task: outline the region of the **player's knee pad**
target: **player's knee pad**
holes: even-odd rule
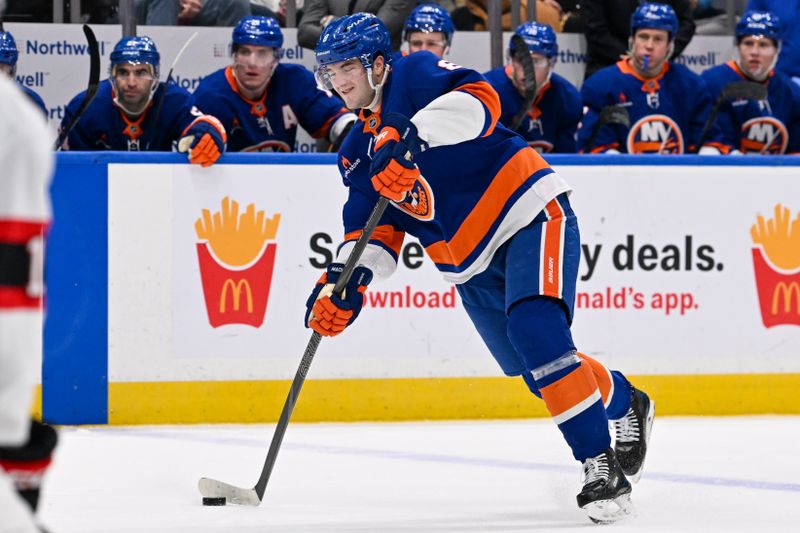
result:
[[[41,481],[51,461],[52,453],[57,443],[57,435],[55,430],[50,426],[34,421],[31,426],[30,437],[25,445],[21,447],[0,447],[0,466],[12,479],[18,492],[26,501],[34,512],[37,508]]]
[[[508,337],[514,347],[525,363],[526,369],[530,371],[548,363],[568,352],[575,350],[567,318],[567,312],[562,302],[553,298],[539,296],[520,300],[509,309],[507,329]]]

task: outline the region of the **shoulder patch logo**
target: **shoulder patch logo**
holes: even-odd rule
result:
[[[430,186],[424,177],[420,176],[417,180],[412,190],[402,202],[390,204],[421,221],[431,221],[434,217],[434,198]]]

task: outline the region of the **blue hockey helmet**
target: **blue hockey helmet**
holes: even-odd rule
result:
[[[776,46],[781,42],[782,30],[780,19],[775,15],[769,12],[755,11],[746,11],[736,26],[735,33],[737,45],[745,36],[757,36],[766,37],[772,39]]]
[[[423,32],[428,33],[435,32],[439,32],[443,33],[448,44],[449,44],[455,29],[449,13],[439,5],[431,3],[426,3],[418,6],[410,13],[406,20],[403,35],[403,41],[407,40],[409,32]]]
[[[678,20],[674,10],[670,5],[658,3],[645,3],[637,7],[631,18],[631,36],[635,35],[636,31],[640,29],[654,29],[667,31],[669,35],[670,40],[673,40],[678,30]]]
[[[19,54],[16,43],[11,33],[6,31],[0,31],[0,64],[5,64],[10,65],[13,69],[16,65]]]
[[[284,39],[282,32],[278,23],[274,18],[261,16],[246,16],[239,21],[233,30],[232,35],[232,42],[234,46],[239,45],[247,45],[271,47],[277,49],[282,47]]]
[[[123,37],[115,46],[110,55],[110,70],[112,74],[116,66],[127,63],[136,64],[147,64],[152,65],[154,78],[158,78],[159,74],[160,55],[153,40],[149,37],[143,36],[138,37]]]
[[[383,22],[373,14],[365,13],[357,13],[334,20],[326,26],[319,38],[315,51],[316,59],[318,66],[323,67],[327,65],[358,58],[365,69],[370,69],[376,57],[382,55],[386,64],[391,64],[392,58],[392,46],[390,34]]]
[[[554,58],[558,53],[558,47],[556,35],[553,29],[548,25],[537,22],[525,22],[517,27],[514,33],[522,38],[525,42],[528,48],[529,52],[540,54],[548,58]],[[514,51],[510,49],[512,56]]]

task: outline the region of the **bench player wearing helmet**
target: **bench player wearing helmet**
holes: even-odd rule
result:
[[[533,102],[516,130],[535,149],[541,153],[577,153],[576,132],[583,110],[580,94],[571,83],[553,71],[558,55],[558,46],[554,30],[548,25],[537,22],[527,22],[520,25],[515,31],[525,42],[534,67],[536,90]],[[499,121],[506,127],[511,127],[514,118],[524,104],[525,84],[525,73],[522,64],[515,56],[509,43],[509,62],[504,66],[489,71],[483,74],[499,95],[502,111]]]
[[[0,72],[4,73],[13,80],[16,73],[19,54],[15,40],[12,34],[6,31],[0,31]],[[20,83],[19,86],[23,91],[44,114],[45,118],[49,118],[49,114],[46,106],[40,95],[30,88]]]
[[[336,148],[356,119],[355,115],[347,111],[339,100],[318,89],[312,73],[301,65],[280,63],[283,35],[277,21],[269,17],[249,16],[240,20],[232,32],[232,64],[203,78],[194,93],[198,107],[218,118],[228,133],[228,151],[263,151],[294,152],[298,125],[317,138],[325,138]]]
[[[745,13],[737,24],[735,34],[735,59],[706,70],[702,75],[715,101],[729,84],[746,80],[765,85],[767,89],[767,99],[762,101],[744,100],[722,103],[716,121],[722,131],[723,142],[732,146],[735,153],[750,154],[800,154],[800,85],[795,84],[785,73],[775,69],[781,50],[782,34],[781,21],[773,14],[768,12],[750,11]]]
[[[64,149],[70,150],[171,151],[175,142],[179,151],[187,152],[191,163],[208,166],[214,163],[226,149],[227,133],[215,117],[201,113],[194,105],[194,98],[184,89],[174,84],[159,82],[160,55],[153,40],[146,36],[136,37],[125,37],[116,44],[110,55],[109,79],[100,83],[97,95],[66,139]],[[62,129],[71,124],[84,96],[83,91],[69,102],[61,125]]]
[[[629,40],[629,55],[615,64],[599,70],[584,82],[581,91],[586,111],[578,132],[578,148],[584,152],[680,154],[697,152],[710,155],[729,151],[722,141],[719,127],[713,127],[699,148],[704,127],[712,107],[711,97],[701,77],[682,65],[668,60],[674,48],[675,35],[678,30],[678,19],[672,7],[666,4],[642,3],[631,16],[631,36]],[[597,136],[594,132],[604,108],[613,105],[620,105],[628,110],[630,127],[620,124],[600,125]]]

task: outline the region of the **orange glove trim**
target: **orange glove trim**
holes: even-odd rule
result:
[[[199,164],[203,167],[207,167],[213,165],[219,158],[221,154],[216,144],[213,139],[209,134],[205,134],[198,143],[191,151],[190,156],[190,162],[193,164]]]
[[[397,129],[393,127],[387,126],[382,129],[375,139],[374,151],[376,152],[383,146],[391,140],[398,142],[400,141],[400,137],[399,133]]]

